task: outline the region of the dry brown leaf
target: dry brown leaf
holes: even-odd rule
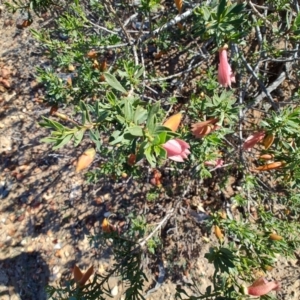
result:
[[[269,134],[265,137],[263,141],[263,146],[264,144],[265,149],[269,149],[272,144],[273,144],[275,137],[272,133],[270,134]]]
[[[100,66],[100,71],[102,71],[103,72],[107,70],[107,64],[106,60],[103,60]]]
[[[73,78],[69,77],[67,79],[67,83],[71,88],[72,84],[72,79]]]
[[[84,286],[86,282],[90,277],[93,274],[94,270],[92,265],[83,275],[79,282],[80,287],[81,286]]]
[[[68,70],[71,72],[75,71],[75,69],[74,65],[70,64],[68,67]]]
[[[76,172],[79,172],[86,168],[90,166],[94,159],[96,154],[96,150],[94,148],[90,148],[84,151],[84,152],[78,159],[76,167]]]
[[[265,171],[277,169],[282,167],[286,164],[283,162],[275,162],[271,163],[255,168],[255,170],[261,171]]]
[[[111,226],[108,220],[106,219],[108,218],[104,218],[102,222],[102,230],[107,233],[110,233],[111,231]]]
[[[93,67],[94,69],[98,69],[99,71],[100,67],[99,62],[95,59],[93,62]]]
[[[79,282],[83,276],[82,272],[80,270],[77,266],[76,264],[73,269],[73,273],[74,279],[76,282]]]
[[[54,113],[56,113],[58,109],[58,106],[57,105],[53,105],[54,106],[51,106],[49,115],[50,113],[51,117]]]
[[[21,27],[25,28],[31,25],[32,24],[32,20],[24,20],[21,25]]]
[[[175,4],[178,10],[178,11],[180,15],[182,11],[183,1],[184,0],[175,0]]]
[[[283,239],[283,237],[274,233],[273,233],[269,235],[269,237],[271,240],[278,241]]]
[[[163,126],[167,127],[173,131],[174,133],[178,128],[182,118],[182,114],[180,113],[176,113],[178,114],[173,115],[166,120],[163,125]]]
[[[95,50],[91,50],[87,53],[87,57],[91,59],[95,59],[97,56],[97,52]]]
[[[266,271],[272,271],[274,267],[273,267],[269,265],[265,265],[264,268]]]
[[[260,159],[265,160],[269,160],[274,158],[274,155],[272,154],[262,154],[264,155],[260,155],[259,158]]]
[[[162,174],[156,169],[155,168],[153,172],[153,176],[150,180],[150,183],[154,185],[154,186],[161,187],[162,185],[161,178],[162,180]]]
[[[184,26],[180,23],[177,23],[177,27],[181,30],[184,30]]]
[[[130,154],[127,159],[127,164],[131,166],[133,166],[136,162],[136,155],[134,154]]]
[[[164,53],[165,55],[165,52],[164,51],[160,51],[157,53],[153,54],[155,60],[156,59],[157,60],[161,58]]]
[[[215,228],[215,234],[218,239],[221,240],[225,237],[224,236],[220,228],[218,227],[220,226],[215,225],[214,228],[215,226],[214,230]]]

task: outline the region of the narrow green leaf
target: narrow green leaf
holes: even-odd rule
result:
[[[125,102],[123,110],[124,112],[125,119],[130,122],[132,121],[133,117],[133,108],[131,102],[126,99]]]
[[[81,142],[83,138],[84,134],[86,130],[87,129],[82,129],[78,131],[74,134],[74,146],[77,147]]]
[[[73,136],[73,134],[68,134],[70,135],[67,135],[58,143],[53,147],[53,150],[59,149],[60,148],[67,144],[72,138]]]
[[[133,122],[138,125],[141,124],[146,121],[148,112],[142,107],[141,106],[137,106],[133,119]]]
[[[144,153],[146,157],[147,160],[153,169],[156,165],[156,160],[151,150],[151,147],[149,147],[145,149]]]
[[[104,77],[105,77],[106,81],[110,86],[119,91],[125,94],[128,92],[124,89],[124,88],[116,78],[116,77],[111,74],[107,73],[103,73]]]
[[[221,18],[221,16],[223,13],[225,9],[226,5],[226,0],[220,0],[220,2],[218,6],[217,14],[217,18],[219,22]]]
[[[134,126],[136,127],[131,127],[127,128],[127,130],[131,135],[136,136],[143,136],[143,131],[141,127],[139,126]]]

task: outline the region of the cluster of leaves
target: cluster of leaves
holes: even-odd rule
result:
[[[271,195],[262,189],[245,161],[253,165],[253,160],[242,153],[242,140],[238,138],[242,126],[239,117],[244,104],[238,102],[235,91],[222,91],[218,86],[215,67],[207,69],[205,78],[198,82],[197,92],[192,94],[188,102],[183,104],[172,95],[164,99],[154,98],[146,92],[147,88],[152,91],[154,87],[162,92],[171,91],[171,87],[166,81],[160,84],[155,79],[156,70],[135,63],[136,58],[128,41],[124,44],[119,23],[114,21],[119,17],[113,10],[107,15],[107,2],[91,1],[84,7],[76,0],[57,21],[57,27],[51,31],[32,31],[33,35],[42,43],[45,55],[52,60],[52,68],[38,68],[38,78],[45,86],[45,101],[51,105],[51,117],[44,117],[40,125],[51,130],[51,135],[42,141],[53,144],[56,150],[71,142],[78,148],[86,139],[94,146],[84,152],[76,167],[79,171],[91,164],[96,153],[101,153],[100,166],[88,173],[88,180],[96,181],[106,173],[116,178],[125,172],[138,176],[145,165],[154,168],[166,166],[167,152],[164,145],[169,141],[180,137],[189,143],[191,154],[181,166],[190,171],[190,179],[200,180],[212,176],[213,172],[208,166],[221,159],[229,163],[223,176],[237,170],[242,173],[242,191],[230,200],[245,208],[252,200],[251,193],[256,194],[257,215],[254,222],[250,223],[251,216],[247,215],[242,221],[221,218],[219,214],[212,214],[207,225],[213,227],[221,245],[212,248],[206,255],[207,260],[214,265],[213,287],[208,287],[204,295],[198,292],[199,297],[190,296],[182,289],[178,289],[177,297],[184,295],[192,299],[236,299],[243,298],[240,281],[252,281],[253,270],[267,270],[273,266],[278,253],[288,256],[300,245],[296,239],[300,209],[298,186],[300,176],[298,165],[300,158],[298,133],[300,129],[299,108],[291,106],[269,113],[255,129],[261,138],[252,143],[260,158],[254,162],[257,171],[274,171],[274,177],[282,180],[284,194],[274,200],[289,208],[280,218],[266,208],[264,199]],[[126,299],[143,299],[142,292],[145,277],[141,262],[146,252],[140,245],[140,240],[146,237],[151,229],[148,225],[144,216],[131,219],[130,225],[124,232],[108,226],[103,228],[103,235],[92,240],[104,244],[107,240],[114,251],[116,263],[106,276],[95,275],[93,281],[83,286],[76,285],[76,279],[58,288],[49,287],[48,291],[51,299],[103,299],[111,294],[106,282],[112,274],[118,274],[129,285],[125,293]],[[217,48],[228,42],[243,44],[245,36],[264,19],[256,22],[246,5],[219,0],[197,8],[190,24],[192,37],[198,37]],[[14,9],[31,9],[42,12],[54,3],[40,0],[27,3],[16,2]],[[185,119],[178,131],[164,125],[169,113],[178,113],[185,110]],[[142,28],[146,17],[158,10],[159,1],[142,1],[138,11],[142,17]],[[153,43],[165,50],[172,42],[171,32],[162,32]],[[299,35],[299,14],[289,22],[288,33],[292,40]],[[147,240],[147,253],[155,254],[162,245],[157,235]],[[152,31],[166,22],[164,16],[149,24]],[[197,135],[189,126],[200,121],[209,122],[202,125]],[[155,190],[148,192],[147,201],[155,201],[159,196]],[[101,20],[103,26],[95,25],[86,10],[92,11],[96,20]],[[265,55],[276,56],[275,50],[265,45]],[[181,14],[185,7],[181,1],[176,1],[177,10]],[[289,1],[275,1],[281,11]],[[157,174],[154,185],[161,186],[160,178]],[[143,53],[144,45],[140,45],[139,51]],[[275,15],[271,14],[267,19],[271,20]],[[178,14],[174,8],[173,15]]]

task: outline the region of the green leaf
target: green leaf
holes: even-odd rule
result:
[[[168,158],[167,157],[167,153],[165,149],[160,146],[154,146],[154,151],[157,157],[164,159]]]
[[[59,142],[53,147],[53,150],[59,149],[60,148],[67,144],[72,138],[73,136],[73,134],[69,134],[67,135]]]
[[[217,14],[217,18],[219,22],[221,18],[221,16],[223,13],[225,9],[226,5],[226,0],[220,0],[220,2],[218,6]]]
[[[99,153],[101,149],[100,150],[101,144],[101,140],[102,142],[99,131],[97,130],[92,130],[92,129],[89,131],[89,135],[91,139],[95,144],[96,145],[96,149]]]
[[[58,122],[55,121],[45,117],[41,117],[44,119],[44,122],[39,122],[40,126],[48,128],[53,128],[59,130],[61,132],[65,130],[65,126],[64,126]]]
[[[138,125],[141,124],[146,121],[148,112],[142,107],[141,106],[137,106],[133,119],[133,122]]]
[[[125,94],[127,93],[127,92],[117,79],[111,74],[107,73],[103,73],[104,77],[105,77],[106,81],[110,86],[119,91]]]
[[[41,142],[46,143],[53,143],[57,142],[57,138],[53,137],[45,137],[47,138],[43,138],[39,141]]]
[[[134,126],[136,127],[131,127],[127,128],[127,130],[131,135],[136,136],[143,136],[143,131],[141,127],[139,126]]]
[[[156,165],[156,160],[152,152],[152,151],[151,147],[149,147],[145,149],[144,154],[145,155],[147,160],[153,169]]]
[[[127,121],[131,122],[133,118],[133,108],[131,102],[127,99],[126,98],[125,103],[123,110],[125,118]]]
[[[112,145],[114,145],[119,143],[123,141],[124,139],[123,135],[122,135],[121,131],[114,131],[112,135],[112,137],[115,139],[111,142],[109,143]]]
[[[156,116],[159,110],[160,104],[160,102],[158,102],[151,106],[151,107],[149,112],[146,126],[149,132],[152,133],[154,132],[155,128],[156,120]]]
[[[82,129],[78,131],[75,133],[74,134],[74,146],[77,147],[79,145],[83,138],[84,134],[86,130],[85,128],[83,129]]]
[[[80,101],[79,104],[80,108],[82,111],[82,123],[85,124],[85,120],[86,118],[88,122],[91,123],[91,117],[90,119],[89,111],[86,104],[82,101]]]

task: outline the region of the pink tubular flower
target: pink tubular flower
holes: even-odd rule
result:
[[[269,281],[264,278],[265,277],[260,277],[262,278],[257,279],[252,285],[248,287],[248,294],[254,296],[261,296],[266,294],[273,290],[277,291],[278,290],[280,289],[280,283],[276,281]]]
[[[254,133],[247,138],[243,144],[243,150],[249,150],[253,148],[257,143],[263,140],[265,136],[265,132],[263,131],[259,132]]]
[[[228,46],[226,43],[219,51],[219,56],[218,75],[218,82],[224,87],[231,87],[231,83],[234,82],[235,82],[235,77],[232,71],[231,67],[228,62],[227,53]]]
[[[163,147],[167,153],[167,157],[172,160],[179,162],[183,162],[187,157],[188,154],[190,154],[189,147],[190,149],[189,143],[188,145],[185,141],[178,139],[172,139],[168,141],[163,145]]]
[[[204,165],[209,166],[213,166],[215,170],[216,169],[219,168],[223,166],[224,162],[222,159],[219,158],[213,161],[208,161],[204,162]]]

